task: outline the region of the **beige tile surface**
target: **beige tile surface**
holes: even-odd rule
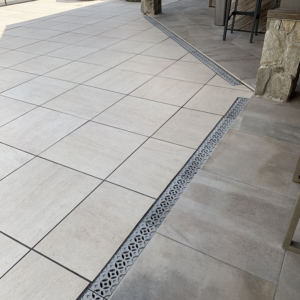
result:
[[[196,57],[189,53],[187,54],[180,59],[180,61],[183,61],[193,63],[198,63],[202,64],[202,62],[196,58]]]
[[[89,35],[83,34],[71,32],[67,32],[58,36],[48,39],[48,41],[63,43],[68,44],[74,44],[85,39],[87,39],[91,36]]]
[[[138,72],[151,75],[156,75],[158,74],[168,67],[174,63],[174,61],[169,59],[160,58],[141,55],[138,55],[134,57],[115,67],[118,69],[126,70],[129,71]]]
[[[127,29],[122,27],[119,27],[105,32],[100,34],[102,36],[111,37],[115,38],[126,39],[139,33],[141,32],[138,30]]]
[[[139,98],[133,97],[128,96],[95,118],[94,121],[112,126],[137,133],[150,136],[173,115],[179,108],[176,107]]]
[[[0,281],[0,297],[4,299],[9,299],[54,300],[52,299],[61,300],[74,300],[84,289],[87,286],[88,282],[84,280],[33,251],[32,251]]]
[[[183,47],[176,45],[163,44],[163,41],[162,43],[155,46],[150,49],[146,50],[143,54],[144,55],[158,57],[164,58],[177,60],[179,59],[188,53]]]
[[[133,72],[122,70],[112,69],[86,82],[85,84],[88,85],[124,94],[128,94],[152,78],[152,76],[144,74]]]
[[[146,41],[142,41],[128,40],[124,40],[107,48],[107,50],[113,50],[122,52],[126,52],[136,54],[138,54],[155,45],[155,43]]]
[[[97,35],[106,31],[111,30],[111,27],[102,27],[91,25],[87,26],[81,26],[81,28],[72,31],[74,32],[84,34],[93,35]],[[75,25],[77,24],[72,24]]]
[[[0,96],[0,126],[1,126],[24,114],[35,108],[35,106],[30,104],[19,101],[12,99],[6,97]]]
[[[0,128],[0,141],[7,144],[20,149],[37,155],[56,142],[74,130],[85,122],[85,120],[43,108],[38,108],[5,125]]]
[[[215,75],[207,84],[212,86],[225,87],[223,88],[235,89],[237,90],[249,92],[253,94],[253,91],[249,89],[249,88],[244,85],[243,84],[234,86],[229,83],[225,80],[219,76],[217,75]]]
[[[10,238],[1,233],[0,234],[0,246],[1,244],[0,251],[0,277],[4,275],[9,269],[13,267],[13,265],[17,263],[29,250],[29,249],[16,242]],[[1,290],[0,293],[1,295]]]
[[[45,56],[40,56],[29,60],[28,60],[22,63],[16,65],[12,67],[12,69],[29,73],[37,74],[38,75],[42,75],[53,70],[58,68],[71,62],[70,60],[62,59],[53,57]]]
[[[168,36],[161,32],[155,32],[147,30],[131,37],[130,40],[142,41],[146,42],[159,43],[168,38]]]
[[[103,268],[153,203],[154,199],[142,195],[106,182],[99,187],[36,247],[38,251],[83,276],[88,279],[93,280],[99,272]]]
[[[155,77],[134,91],[131,95],[138,97],[144,98],[161,102],[174,105],[181,106],[183,105],[203,87],[203,85],[189,82],[159,77]]]
[[[217,124],[220,120],[222,116],[219,116],[207,113],[186,109],[183,108],[174,116],[161,128],[155,133],[153,137],[159,139],[192,148],[197,149],[207,136]]]
[[[38,54],[42,55],[53,51],[63,47],[65,47],[68,45],[66,44],[61,43],[46,41],[39,41],[39,42],[23,47],[18,49],[19,51],[32,53],[34,54]]]
[[[0,143],[0,180],[33,158],[34,156],[16,149]]]
[[[36,54],[28,53],[17,51],[10,51],[8,52],[7,52],[0,54],[0,67],[7,68],[8,68],[12,66],[23,62],[31,59],[37,56]]]
[[[88,174],[104,179],[112,172],[131,154],[146,140],[146,137],[103,125],[91,122],[86,124],[49,149],[40,155],[41,156]]]
[[[85,39],[77,43],[77,45],[79,45],[87,47],[91,47],[101,49],[106,48],[121,41],[121,39],[108,37],[104,37],[99,35],[97,36],[93,36],[87,39]]]
[[[24,35],[22,35],[22,37],[27,38],[35,39],[40,40],[45,40],[49,38],[57,36],[64,33],[64,32],[56,30],[52,30],[52,28],[50,29],[46,29],[36,30],[32,32],[28,33]]]
[[[155,198],[157,198],[166,187],[168,184],[194,152],[194,150],[161,141],[150,139],[120,166],[108,179],[109,181]]]
[[[135,55],[134,54],[126,53],[125,52],[113,51],[104,49],[104,50],[99,51],[80,59],[80,61],[92,64],[95,64],[110,67],[114,67],[131,58]]]
[[[99,180],[40,158],[36,158],[4,179],[0,183],[0,202],[2,208],[0,214],[0,230],[27,245],[32,247],[39,241],[99,184]]]
[[[160,74],[161,77],[165,77],[175,79],[181,80],[198,83],[205,84],[215,75],[215,73],[203,64],[197,64],[186,62],[178,61]]]
[[[66,65],[51,72],[46,74],[46,76],[52,77],[58,79],[70,81],[76,83],[83,83],[88,80],[108,70],[110,68],[108,67],[95,65],[81,62],[73,62],[70,64]]]
[[[4,41],[2,40],[0,40],[0,47],[3,48],[13,50],[27,45],[32,44],[38,41],[39,40],[22,37],[14,37]]]
[[[185,106],[185,107],[198,110],[216,114],[224,115],[236,100],[238,97],[249,98],[252,96],[252,92],[241,91],[237,90],[213,86],[209,86],[207,85],[200,90]]]
[[[2,95],[8,97],[28,102],[33,104],[40,105],[67,91],[76,86],[76,84],[65,81],[60,80],[46,77],[38,77],[30,81],[22,84],[3,93]]]
[[[121,99],[124,95],[87,86],[81,85],[59,96],[43,105],[45,107],[49,108],[66,113],[72,115],[87,119],[91,119]]]

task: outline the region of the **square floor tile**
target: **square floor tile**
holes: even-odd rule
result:
[[[14,66],[11,68],[20,71],[22,71],[39,75],[42,75],[53,70],[58,68],[71,62],[70,60],[63,59],[52,57],[44,56],[41,56],[28,60],[20,64]]]
[[[101,114],[94,119],[94,121],[137,133],[150,136],[173,115],[178,109],[177,107],[133,97],[130,96],[123,99]]]
[[[124,39],[126,39],[139,33],[141,32],[138,30],[127,29],[125,28],[119,27],[105,32],[100,34],[101,36],[117,38]]]
[[[131,37],[130,40],[142,41],[146,42],[159,43],[168,38],[169,37],[165,34],[161,32],[149,32],[149,30],[148,30],[140,33]]]
[[[194,178],[159,229],[159,233],[199,251],[273,283],[277,284],[285,251],[281,247],[294,206],[295,200],[286,196],[273,192],[209,173],[200,170]],[[223,247],[215,247],[216,243]]]
[[[222,300],[227,299],[242,300],[273,300],[275,292],[276,286],[257,277],[233,267],[160,235],[156,233],[139,258],[132,267],[113,295],[110,299],[115,300],[127,299],[134,300],[152,300],[167,299],[178,300],[182,299],[189,300],[201,299],[210,300]]]
[[[65,47],[68,45],[61,43],[46,41],[39,41],[39,42],[23,47],[18,49],[19,51],[32,53],[34,54],[38,54],[42,55],[53,51],[63,47]]]
[[[177,45],[159,44],[143,52],[143,55],[158,57],[164,58],[177,60],[184,56],[184,55],[188,53],[183,47]]]
[[[77,45],[85,46],[88,47],[92,47],[100,49],[106,48],[121,41],[121,39],[114,38],[108,37],[104,37],[97,35],[99,36],[94,36],[77,43]]]
[[[26,38],[30,38],[40,40],[45,40],[52,37],[57,36],[64,33],[65,32],[54,30],[53,31],[51,27],[51,31],[50,29],[44,29],[33,31],[35,32],[28,33],[22,36],[22,37]]]
[[[65,93],[46,103],[44,107],[50,108],[59,111],[76,116],[87,119],[91,119],[121,99],[124,95],[91,87],[81,85]]]
[[[148,22],[149,23],[143,23],[135,21],[133,22],[131,22],[124,25],[121,27],[124,28],[129,29],[142,31],[147,30],[153,27],[153,25],[152,24]]]
[[[47,109],[41,108],[37,108],[0,128],[0,141],[7,144],[20,149],[37,155],[49,147],[74,130],[85,122],[85,120]]]
[[[251,92],[241,91],[237,90],[207,85],[201,89],[185,106],[185,107],[202,111],[216,114],[223,115],[227,112],[232,105],[239,97],[246,98],[250,98],[253,93]]]
[[[26,103],[19,101],[14,100],[6,97],[0,96],[0,126],[1,126],[28,112],[36,107],[36,106]]]
[[[199,84],[182,81],[166,78],[159,77],[155,77],[140,87],[131,94],[135,96],[161,102],[174,105],[181,106],[183,105],[203,87],[203,85]]]
[[[114,67],[131,58],[135,55],[133,54],[122,52],[106,50],[106,49],[94,53],[83,58],[80,61],[88,63],[101,65],[109,67]]]
[[[16,242],[10,238],[1,233],[0,234],[0,242],[1,246],[0,251],[0,277],[2,276],[20,260],[29,250],[29,249]]]
[[[145,42],[140,41],[128,40],[124,40],[107,48],[107,50],[113,50],[122,52],[126,52],[136,54],[138,54],[150,48],[155,45],[157,44],[153,43]]]
[[[153,203],[154,199],[142,195],[118,186],[104,182],[57,227],[36,247],[38,251],[88,279],[93,280],[111,258]]]
[[[200,145],[221,119],[221,116],[210,114],[192,110],[182,109],[174,116],[161,128],[155,133],[153,137],[159,139],[192,148],[197,149]]]
[[[193,154],[194,150],[165,142],[152,139],[150,139],[120,166],[107,180],[117,184],[152,197],[157,198],[163,191],[178,172],[184,165],[189,158]]]
[[[0,183],[0,201],[2,209],[0,213],[1,217],[0,226],[0,230],[27,245],[27,246],[32,247],[38,242],[90,193],[102,181],[40,158],[36,158],[31,161],[4,179]]]
[[[83,34],[70,32],[66,32],[58,36],[48,39],[48,41],[63,43],[68,44],[73,44],[88,38],[91,36],[89,35]]]
[[[27,45],[32,44],[38,41],[39,40],[33,39],[22,37],[14,37],[12,38],[4,41],[0,41],[0,47],[3,48],[13,50],[18,48],[23,47]]]
[[[241,132],[233,130],[229,130],[218,145],[214,150],[210,157],[206,162],[202,169],[206,171],[236,180],[258,187],[273,191],[295,199],[298,197],[300,190],[300,185],[291,181],[295,170],[295,167],[300,155],[300,145],[285,142]]]
[[[32,80],[22,84],[3,93],[2,95],[19,100],[25,101],[33,104],[40,105],[67,91],[76,86],[76,84],[65,81],[60,80],[46,77],[39,77]]]
[[[69,46],[59,49],[50,53],[48,53],[48,56],[50,56],[67,59],[72,60],[77,60],[94,52],[98,51],[98,48],[85,47],[76,45],[69,45]]]
[[[128,23],[129,23],[129,21],[119,20],[113,19],[115,20],[106,20],[99,22],[93,25],[95,26],[115,28],[119,27]],[[101,18],[101,16],[98,17]]]
[[[252,92],[253,94],[253,91],[244,85],[242,84],[234,86],[229,83],[225,80],[219,76],[217,75],[216,75],[206,84],[208,85],[221,87],[226,88],[239,90],[248,92]]]
[[[108,70],[109,69],[108,67],[90,64],[85,63],[81,62],[73,62],[70,64],[66,65],[51,72],[46,74],[46,76],[69,81],[76,83],[82,83]]]
[[[0,67],[7,68],[20,63],[31,59],[36,57],[37,55],[30,53],[21,52],[17,51],[11,51],[7,52],[0,54]]]
[[[0,143],[0,180],[23,165],[24,164],[33,158],[34,156],[11,147],[5,145]]]
[[[118,129],[91,122],[86,124],[49,149],[43,153],[41,156],[72,168],[97,177],[104,179],[112,172],[131,154],[147,139],[145,137]]]
[[[180,59],[180,61],[188,62],[193,63],[201,63],[202,65],[202,62],[194,56],[191,54],[189,53],[187,54]]]
[[[62,23],[66,22],[66,23],[75,21],[81,18],[76,16],[71,16],[63,15],[62,16],[58,16],[53,18],[52,17],[50,21],[58,22],[62,22]]]
[[[86,82],[85,84],[92,86],[125,94],[129,94],[130,93],[143,84],[152,78],[152,76],[144,74],[133,72],[122,70],[112,69]]]
[[[89,17],[83,17],[75,19],[77,20],[71,21],[77,24],[90,25],[95,24],[93,23],[97,23],[101,21],[104,21],[104,19],[96,18],[92,16],[87,16]]]
[[[51,27],[51,30],[54,30],[66,32],[78,30],[86,25],[82,24],[68,23],[61,23],[61,24]],[[80,33],[86,33],[84,32],[77,32]]]
[[[36,75],[26,73],[13,70],[5,69],[4,70],[0,70],[0,92],[10,89],[14,87],[32,79],[36,77]]]
[[[160,74],[161,77],[165,77],[175,79],[188,81],[197,83],[206,84],[215,74],[214,72],[203,64],[193,63],[178,61]]]
[[[54,299],[59,300],[74,299],[79,296],[88,284],[88,281],[84,280],[46,258],[32,251],[27,256],[10,271],[7,275],[3,277],[0,283],[0,297],[4,299],[23,299],[38,300],[42,299],[45,300],[52,300]]]
[[[158,74],[168,67],[174,63],[174,61],[173,60],[160,58],[152,57],[142,55],[138,55],[134,57],[121,64],[116,67],[117,69],[121,69],[129,71],[144,73],[145,74],[156,75]]]
[[[75,30],[72,31],[74,32],[83,34],[96,35],[97,35],[106,31],[108,31],[112,29],[109,27],[102,27],[90,25],[91,26],[85,26]]]
[[[10,29],[5,31],[5,35],[6,34],[13,36],[21,36],[31,33],[35,31],[38,31],[38,29],[34,28],[22,27],[18,27],[16,28]]]

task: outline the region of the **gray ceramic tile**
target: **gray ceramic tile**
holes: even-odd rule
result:
[[[128,23],[129,23],[129,21],[119,20],[106,20],[99,22],[95,24],[95,26],[115,28],[119,27]]]
[[[139,135],[92,122],[86,124],[46,151],[40,155],[41,156],[72,168],[97,177],[104,179],[112,172],[131,154],[146,140],[146,137]]]
[[[194,83],[166,78],[159,77],[155,77],[140,87],[131,94],[135,96],[174,105],[181,106],[183,105],[203,87],[203,85]]]
[[[54,30],[66,32],[72,31],[75,32],[86,25],[82,24],[68,23],[61,23],[61,24],[51,27],[51,30]],[[76,32],[78,33],[87,33],[85,32]]]
[[[38,251],[72,270],[89,279],[93,280],[99,272],[106,264],[150,207],[153,203],[153,199],[106,182],[99,187],[77,208],[36,247]]]
[[[171,117],[178,109],[177,107],[151,101],[146,100],[139,98],[129,96],[123,99],[119,102],[95,118],[94,121],[112,126],[137,133],[150,136]]]
[[[116,51],[107,50],[105,49],[84,57],[84,58],[80,59],[80,61],[88,63],[101,65],[109,67],[114,67],[131,58],[135,55],[134,54]]]
[[[5,145],[0,143],[0,180],[9,174],[14,171],[33,158],[34,156],[31,155],[11,147]]]
[[[0,234],[0,242],[1,246],[0,251],[0,277],[1,277],[21,259],[29,250],[29,249],[16,242],[8,237],[1,233]]]
[[[239,300],[272,300],[274,296],[276,286],[268,282],[205,255],[199,252],[156,234],[151,240],[111,298],[113,300],[123,300],[127,299],[136,300],[140,299],[147,300],[156,300],[160,299],[171,300],[177,300],[181,299],[192,300],[202,298],[208,300],[222,300],[226,299]]]
[[[46,258],[32,251],[22,260],[22,261],[5,276],[2,279],[0,283],[0,297],[4,299],[23,299],[40,300],[38,299],[49,300],[55,299],[59,300],[74,299],[85,289],[89,282],[84,280]]]
[[[100,34],[100,36],[110,37],[115,38],[126,39],[135,35],[141,32],[138,30],[127,29],[122,27],[119,27],[105,32]]]
[[[207,85],[221,87],[225,88],[234,89],[242,91],[254,92],[253,91],[244,85],[242,84],[234,86],[229,83],[225,80],[219,76],[217,75],[215,75],[207,84]]]
[[[112,69],[86,82],[85,84],[99,88],[101,88],[112,91],[125,94],[129,94],[130,93],[152,78],[152,76],[144,74],[133,72],[122,70]]]
[[[46,76],[52,77],[58,79],[70,81],[76,83],[82,83],[108,70],[110,68],[103,66],[96,65],[80,62],[73,62],[70,64],[66,65],[51,72],[46,74]]]
[[[277,284],[283,260],[284,252],[282,244],[294,205],[295,199],[269,191],[205,172],[199,171],[159,229],[160,233],[199,251],[273,283]]]
[[[81,85],[59,96],[43,105],[45,107],[49,108],[69,114],[83,118],[87,119],[91,119],[121,99],[124,95],[90,87]]]
[[[215,73],[203,64],[196,64],[187,62],[179,61],[178,61],[160,74],[159,76],[164,77],[180,80],[188,81],[196,83],[206,84],[215,74]]]
[[[68,44],[74,44],[85,39],[87,39],[91,36],[89,35],[83,34],[71,32],[67,32],[58,36],[48,39],[48,41],[63,43]]]
[[[0,54],[0,67],[7,68],[8,68],[14,65],[18,64],[36,57],[37,55],[31,53],[27,53],[18,51],[10,51],[8,52],[7,52]]]
[[[300,278],[299,274],[300,262],[300,255],[292,252],[286,251],[286,253],[281,273],[276,294],[275,300],[294,300],[298,299],[300,291]]]
[[[28,33],[22,36],[24,38],[28,38],[40,40],[46,40],[46,39],[54,37],[64,33],[64,32],[56,30],[52,30],[52,27],[51,30],[49,29],[36,30],[36,31]]]
[[[192,148],[197,149],[207,136],[217,124],[220,120],[221,116],[201,112],[187,109],[182,109],[174,116],[155,133],[153,137],[159,139]]]
[[[151,57],[142,55],[137,55],[132,58],[117,66],[118,67],[115,68],[129,71],[138,72],[151,75],[156,75],[158,74],[174,63],[174,61],[173,60],[155,57]]]
[[[288,142],[300,144],[300,133],[299,110],[295,109],[288,103],[282,103],[253,97],[235,121],[231,128],[241,131],[257,135],[269,137]]]
[[[8,97],[28,102],[33,104],[40,105],[67,91],[71,89],[76,86],[76,84],[65,81],[60,80],[46,77],[39,77],[27,82],[22,84],[3,93],[2,95]]]
[[[13,70],[5,69],[4,70],[0,70],[0,92],[7,90],[19,85],[32,79],[36,77],[36,75],[26,73]]]
[[[5,31],[5,35],[6,34],[13,36],[22,36],[27,34],[32,33],[35,31],[39,30],[35,28],[22,27],[18,27],[16,28],[10,29]]]
[[[202,169],[209,172],[217,174],[255,186],[269,190],[294,198],[298,197],[300,189],[299,184],[293,183],[292,178],[297,161],[300,155],[300,146],[293,144],[264,137],[257,136],[233,130],[229,130],[208,159]]]
[[[36,107],[36,106],[26,103],[19,101],[14,100],[6,97],[0,96],[0,126],[1,126],[28,112]]]
[[[0,199],[2,209],[1,213],[0,230],[27,245],[31,247],[38,242],[98,185],[102,181],[40,158],[36,158],[31,161],[1,181]]]
[[[162,32],[149,32],[149,30],[147,30],[131,37],[130,40],[142,41],[144,42],[159,43],[168,38],[169,37]]]
[[[96,48],[86,47],[75,45],[69,45],[69,46],[59,49],[50,53],[48,53],[48,56],[51,56],[65,59],[72,60],[77,60],[81,58],[91,54],[99,50]]]
[[[18,49],[19,51],[32,53],[34,54],[38,54],[42,55],[53,51],[63,47],[65,47],[68,45],[61,43],[46,41],[39,41],[39,42],[23,47]]]
[[[250,98],[253,94],[253,92],[240,91],[238,90],[219,87],[207,85],[201,89],[184,107],[188,108],[202,111],[216,114],[223,115],[227,112],[232,105],[239,97],[246,98]]]
[[[91,26],[85,26],[75,30],[72,31],[74,32],[83,34],[96,35],[97,35],[104,32],[111,30],[111,28],[109,27],[102,27],[90,25]],[[72,24],[75,25],[77,24]]]
[[[37,74],[38,75],[42,75],[53,70],[58,68],[71,62],[70,60],[62,59],[53,57],[43,56],[39,56],[37,57],[26,61],[20,64],[13,66],[12,69],[29,73]]]
[[[0,47],[3,48],[13,50],[18,48],[23,47],[27,45],[32,44],[38,41],[39,40],[33,39],[22,37],[13,37],[13,38],[3,41],[1,39],[0,43]]]
[[[121,39],[115,38],[99,36],[98,34],[98,36],[94,36],[77,43],[77,45],[79,45],[87,47],[91,47],[101,49],[106,48],[117,43],[121,41]]]
[[[84,123],[85,120],[43,108],[37,108],[0,128],[0,141],[9,145],[34,154],[38,154],[52,145]]]
[[[163,44],[161,43],[143,52],[143,55],[146,55],[151,56],[164,58],[177,60],[179,59],[188,53],[183,47],[176,45]]]
[[[136,54],[138,54],[150,48],[156,44],[154,43],[140,41],[130,40],[124,40],[107,48],[107,50],[113,50],[122,52],[126,52]]]
[[[194,152],[194,150],[154,139],[150,139],[121,165],[108,179],[109,181],[155,198],[157,198]]]

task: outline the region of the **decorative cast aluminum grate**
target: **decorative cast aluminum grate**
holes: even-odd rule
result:
[[[223,69],[218,65],[212,61],[206,56],[193,47],[161,24],[152,18],[148,16],[145,16],[146,21],[147,20],[159,29],[185,49],[200,61],[225,80],[229,83],[234,86],[243,84],[241,82],[229,73]]]
[[[196,151],[186,164],[172,181],[132,232],[123,244],[94,281],[88,287],[78,299],[83,300],[104,300],[109,298],[148,243],[174,205],[190,182],[209,156],[231,125],[237,116],[247,103],[248,99],[244,98],[238,98],[226,114],[220,121]]]

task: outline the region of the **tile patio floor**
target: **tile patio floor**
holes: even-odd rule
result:
[[[123,0],[68,3],[58,3],[53,0],[43,0],[0,8],[0,69],[0,278],[0,299],[33,300],[76,299],[102,269],[169,183],[238,97],[251,98],[252,92],[244,86],[233,87],[189,54],[146,20],[140,12],[140,3],[130,3]],[[210,253],[211,249],[204,250],[192,238],[189,243],[170,235],[168,241],[163,235],[169,235],[167,222],[152,241],[112,299],[186,299],[196,299],[203,290],[198,281],[212,282],[218,291],[205,290],[204,299],[254,299],[270,300],[273,293],[278,269],[277,265],[261,274],[261,269],[249,269],[249,262],[238,259],[234,262],[222,252]],[[286,201],[287,208],[280,215],[287,216],[298,189],[291,186],[285,187],[277,185],[277,202]],[[144,286],[144,296],[136,295],[128,283],[136,274],[137,267],[141,271],[140,280],[149,279],[151,284]],[[183,297],[174,286],[176,280],[166,281],[171,275],[192,287]],[[222,174],[222,163],[215,175],[206,174],[212,166],[208,162],[207,168],[196,176],[209,178],[213,185]],[[288,146],[277,144],[296,157],[300,145]],[[230,182],[235,193],[241,193],[243,185]],[[295,265],[295,257],[291,255],[286,258],[287,267]],[[159,269],[151,261],[147,256],[157,257],[159,253]],[[246,187],[256,196],[257,202],[262,197],[254,188]],[[244,138],[230,133],[227,139],[235,141]],[[206,271],[191,268],[196,260]],[[255,185],[256,178],[250,174],[242,174]],[[170,269],[167,261],[173,258],[178,262]],[[221,154],[217,151],[214,160],[222,160]],[[273,257],[281,257],[282,253],[276,249]],[[157,278],[152,279],[151,274],[157,274],[157,270],[161,271]],[[157,284],[157,291],[152,291],[152,284]],[[270,199],[273,195],[266,192],[265,198]],[[235,180],[234,173],[227,181]],[[291,133],[290,140],[298,138]],[[165,280],[166,286],[159,285]]]

